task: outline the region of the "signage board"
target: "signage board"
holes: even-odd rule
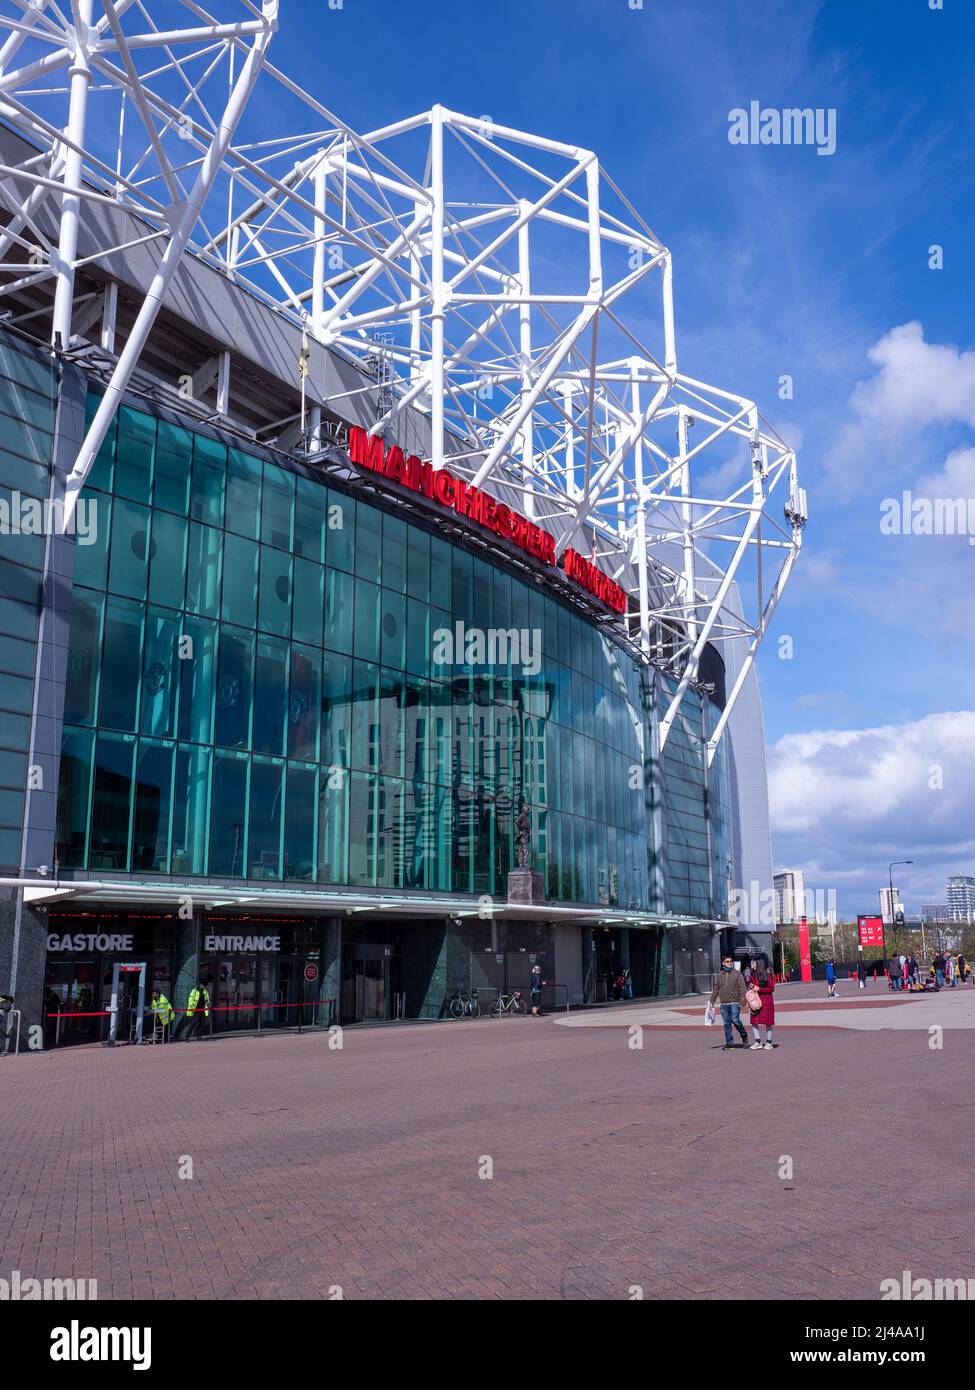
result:
[[[860,915],[857,919],[860,947],[873,946],[884,946],[883,920],[881,916],[872,916]]]
[[[455,512],[462,518],[508,540],[534,558],[553,567],[559,564],[554,537],[540,526],[472,484],[454,476],[445,468],[434,470],[431,464],[414,455],[407,457],[397,445],[386,446],[382,438],[358,427],[350,427],[348,435],[349,458],[351,462]],[[627,597],[624,589],[576,551],[567,548],[561,562],[567,575],[616,613],[626,613]]]

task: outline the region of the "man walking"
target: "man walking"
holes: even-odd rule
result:
[[[832,958],[828,958],[826,965],[827,998],[836,998],[836,976],[834,963]]]
[[[210,1006],[210,996],[208,988],[202,981],[198,981],[188,997],[187,1006],[185,1017],[186,1039],[202,1036],[205,1022],[209,1018]]]
[[[531,1006],[531,1015],[538,1017],[542,1017],[540,1012],[542,988],[543,984],[540,965],[536,964],[532,967],[530,978]]]
[[[723,1050],[733,1050],[733,1028],[737,1030],[741,1039],[741,1045],[745,1048],[749,1047],[748,1035],[744,1026],[740,1020],[740,1009],[745,1002],[746,988],[742,974],[734,968],[734,960],[729,954],[722,958],[721,969],[717,981],[710,997],[710,1003],[719,1002],[724,1026],[725,1041]]]
[[[862,991],[866,987],[867,971],[864,959],[861,957],[858,961],[856,971],[859,987]]]

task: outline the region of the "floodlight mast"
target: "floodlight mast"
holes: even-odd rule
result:
[[[0,202],[10,215],[0,237],[0,296],[53,277],[52,344],[65,352],[72,346],[76,272],[141,240],[159,246],[159,260],[67,481],[66,526],[182,259],[189,252],[251,291],[320,346],[350,358],[383,382],[370,432],[403,441],[422,423],[432,463],[489,490],[551,531],[559,554],[578,548],[629,592],[626,629],[645,659],[668,668],[676,684],[659,729],[663,748],[708,646],[737,643],[743,655],[707,749],[712,760],[798,556],[807,511],[793,453],[749,400],[685,375],[678,369],[672,258],[590,151],[439,106],[360,136],[268,61],[278,1],[218,0],[220,19],[192,0],[97,0],[73,0],[70,24],[55,4],[0,0],[0,112],[31,144],[17,166],[0,166]],[[301,421],[290,426],[289,446],[320,456],[324,397],[303,377]],[[242,127],[259,80],[294,122],[269,139],[254,119]],[[78,260],[88,210],[114,212],[120,240]],[[229,345],[211,365],[221,410],[227,411],[233,367]],[[101,341],[114,346],[116,288],[107,270]],[[223,64],[230,96],[211,113],[206,79]],[[729,490],[713,481],[739,460],[739,482]],[[117,139],[99,106],[115,95]],[[183,29],[156,20],[164,12],[188,16]],[[51,238],[49,204],[60,201],[56,242]],[[50,113],[60,96],[67,107],[57,120]]]

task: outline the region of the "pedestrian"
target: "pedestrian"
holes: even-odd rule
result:
[[[836,976],[834,963],[831,957],[826,962],[826,980],[828,989],[827,993],[827,997],[832,999],[836,997]]]
[[[623,970],[624,986],[624,997],[631,1000],[634,996],[631,970],[627,968]]]
[[[966,959],[963,954],[959,953],[957,960],[958,975],[963,986],[966,982],[967,977],[970,972]]]
[[[898,991],[901,986],[901,970],[899,958],[895,956],[890,960],[888,969],[889,983],[889,988],[894,991]]]
[[[953,955],[949,953],[946,960],[946,978],[951,988],[956,988],[956,963]]]
[[[762,1002],[759,1011],[752,1011],[750,1020],[754,1037],[750,1050],[773,1050],[772,1031],[774,1023],[774,978],[763,961],[757,961],[750,984],[750,992],[755,991]],[[760,1030],[764,1031],[764,1039],[761,1035]]]
[[[866,988],[867,970],[865,963],[862,957],[858,961],[856,971],[859,987],[862,991]]]
[[[530,978],[531,1006],[531,1014],[540,1018],[542,987],[544,983],[542,979],[540,965],[536,964],[532,967]]]
[[[945,984],[945,961],[942,953],[938,951],[935,956],[932,963],[935,977],[935,985],[936,991],[940,991],[941,987]]]
[[[165,994],[157,989],[152,991],[150,1010],[154,1015],[155,1029],[161,1029],[161,1042],[166,1043],[169,1039],[170,1028],[176,1016],[171,1004]]]
[[[725,1040],[723,1050],[733,1050],[733,1029],[737,1030],[741,1038],[741,1044],[744,1049],[749,1047],[747,1031],[740,1020],[740,1010],[745,1001],[746,989],[744,980],[739,970],[735,969],[733,956],[727,955],[722,958],[720,972],[710,998],[711,1006],[719,1000],[724,1028]]]
[[[910,985],[912,990],[920,989],[920,975],[919,966],[916,958],[912,950],[908,960],[908,969]]]
[[[194,1037],[200,1037],[203,1033],[205,1022],[209,1018],[210,1008],[210,992],[201,979],[191,991],[187,1001],[187,1007],[184,1020],[185,1036],[187,1041]]]
[[[15,1003],[15,996],[8,994],[0,995],[0,1056],[6,1056],[9,1048],[9,1035]]]

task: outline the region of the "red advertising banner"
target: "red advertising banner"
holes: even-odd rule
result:
[[[857,918],[860,946],[883,946],[884,942],[883,923],[881,916],[868,916],[862,915]]]
[[[802,918],[799,927],[799,945],[801,980],[805,982],[812,982],[812,969],[809,931],[806,918]]]

